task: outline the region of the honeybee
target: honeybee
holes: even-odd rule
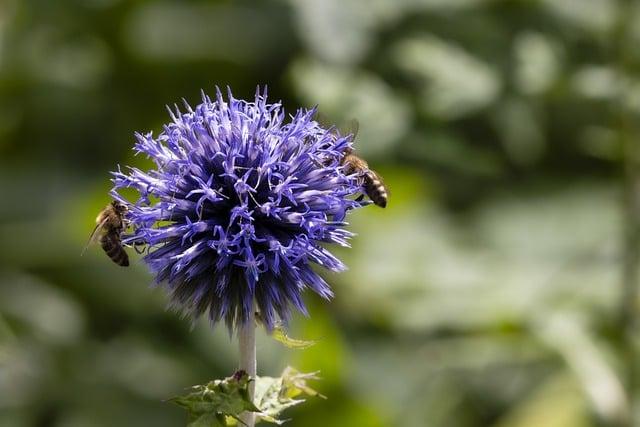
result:
[[[354,153],[352,148],[345,150],[344,155],[341,160],[341,164],[344,168],[345,174],[352,174],[357,173],[359,180],[365,195],[369,197],[377,206],[385,208],[387,204],[388,196],[389,191],[378,173],[368,168],[368,163]],[[352,119],[339,129],[334,128],[332,133],[337,137],[341,135],[349,135],[354,141],[359,131],[359,123],[356,119]],[[322,113],[316,112],[316,120],[320,123],[326,124],[330,123]],[[356,200],[362,200],[363,195]],[[326,127],[332,128],[330,125]]]
[[[114,200],[99,213],[96,219],[97,224],[92,233],[89,239],[89,243],[93,242],[98,236],[102,248],[112,261],[121,266],[129,266],[129,258],[122,245],[121,235],[126,228],[127,222],[124,216],[128,210],[127,206],[120,202]]]
[[[376,205],[382,208],[386,208],[388,197],[388,190],[379,174],[373,170],[369,169],[368,164],[365,160],[354,154],[352,149],[347,149],[341,163],[344,167],[345,173],[350,174],[357,173],[364,192]]]

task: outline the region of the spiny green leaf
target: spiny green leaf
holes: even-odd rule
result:
[[[240,414],[245,411],[257,412],[258,421],[264,421],[280,425],[286,421],[279,418],[281,413],[286,409],[304,402],[304,399],[294,399],[301,395],[324,397],[307,385],[307,381],[319,379],[315,373],[301,373],[293,368],[287,367],[280,377],[258,377],[255,386],[255,404],[250,401],[248,389],[249,384],[252,379],[243,371],[238,371],[231,377],[220,380],[214,380],[205,385],[198,385],[191,388],[191,392],[183,396],[178,396],[168,400],[186,409],[189,415],[188,427],[224,427],[241,425],[239,418]]]
[[[243,411],[259,412],[259,410],[249,399],[248,385],[251,380],[245,371],[238,371],[233,376],[220,380],[214,380],[205,385],[198,385],[191,388],[191,392],[186,395],[172,398],[168,400],[186,409],[189,414],[189,427],[220,426],[227,426],[228,424],[225,417],[238,418]]]
[[[261,410],[257,417],[263,421],[281,425],[284,421],[279,418],[280,414],[286,409],[304,402],[304,399],[294,399],[294,397],[304,394],[311,396],[325,397],[306,385],[306,380],[319,379],[315,373],[301,373],[291,367],[287,367],[283,372],[281,377],[276,378],[270,377],[258,377],[256,382],[255,393],[255,401]]]

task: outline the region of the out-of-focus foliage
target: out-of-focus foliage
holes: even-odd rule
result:
[[[293,319],[291,336],[315,338],[319,343],[305,351],[289,350],[262,334],[258,346],[260,375],[274,375],[290,363],[308,372],[320,370],[319,391],[330,399],[309,401],[287,411],[291,426],[574,427],[638,423],[637,361],[627,356],[640,342],[625,336],[618,323],[623,236],[621,171],[627,155],[622,140],[637,141],[640,106],[640,5],[627,0],[308,0],[226,1],[76,0],[58,1],[8,0],[0,4],[0,332],[0,426],[184,426],[183,410],[163,401],[190,385],[233,373],[238,353],[223,329],[212,331],[205,322],[192,325],[166,310],[163,292],[149,289],[150,277],[131,251],[133,266],[125,270],[110,262],[97,246],[80,256],[98,210],[108,202],[108,172],[119,163],[145,166],[145,159],[132,155],[133,131],[156,131],[167,118],[163,105],[198,100],[200,89],[229,84],[239,97],[250,97],[262,83],[290,109],[317,104],[332,121],[360,120],[357,149],[385,179],[391,191],[388,209],[367,208],[350,217],[357,235],[353,249],[340,254],[351,269],[347,274],[327,277],[337,296],[326,306],[310,295],[311,319]]]

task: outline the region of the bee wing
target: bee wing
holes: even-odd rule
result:
[[[319,111],[316,111],[314,116],[314,120],[323,126],[328,126],[330,122],[325,114]]]
[[[333,136],[338,137],[340,132],[340,131],[332,122],[327,115],[320,111],[316,111],[314,118],[317,123],[322,127],[330,131]]]
[[[87,243],[81,253],[81,257],[83,255],[86,250],[91,244],[95,242],[99,234],[99,233],[109,219],[110,218],[106,217],[101,222],[97,224],[90,235],[90,236]]]
[[[359,129],[359,123],[357,119],[353,118],[352,118],[342,126],[341,127],[341,133],[344,135],[352,135],[353,140],[357,137]]]
[[[332,125],[331,121],[323,112],[317,111],[315,115],[315,119],[318,123],[327,128],[333,128],[333,134],[345,136],[348,135],[352,135],[353,139],[357,136],[359,128],[359,123],[357,119],[353,118],[345,122],[338,126]]]

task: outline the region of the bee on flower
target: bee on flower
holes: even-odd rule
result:
[[[345,265],[324,246],[331,244],[347,246],[352,233],[346,230],[345,216],[352,210],[371,203],[357,198],[362,191],[361,179],[345,170],[343,159],[352,151],[351,136],[337,136],[314,120],[315,109],[301,109],[288,117],[280,103],[268,103],[266,93],[258,91],[252,102],[235,99],[229,90],[226,100],[218,89],[214,100],[203,94],[202,103],[193,108],[186,106],[184,111],[170,110],[171,120],[158,135],[138,134],[134,150],[154,160],[155,168],[145,171],[130,166],[114,172],[112,197],[129,208],[125,217],[130,228],[122,237],[123,244],[147,245],[144,261],[155,275],[155,281],[168,289],[173,307],[194,318],[207,313],[213,323],[223,320],[232,331],[252,319],[252,310],[257,309],[265,326],[270,329],[279,321],[288,321],[292,307],[306,314],[302,293],[307,288],[328,300],[333,293],[324,279],[311,266],[315,264],[333,272],[344,271]],[[121,193],[129,187],[138,191],[138,200],[128,201]]]

